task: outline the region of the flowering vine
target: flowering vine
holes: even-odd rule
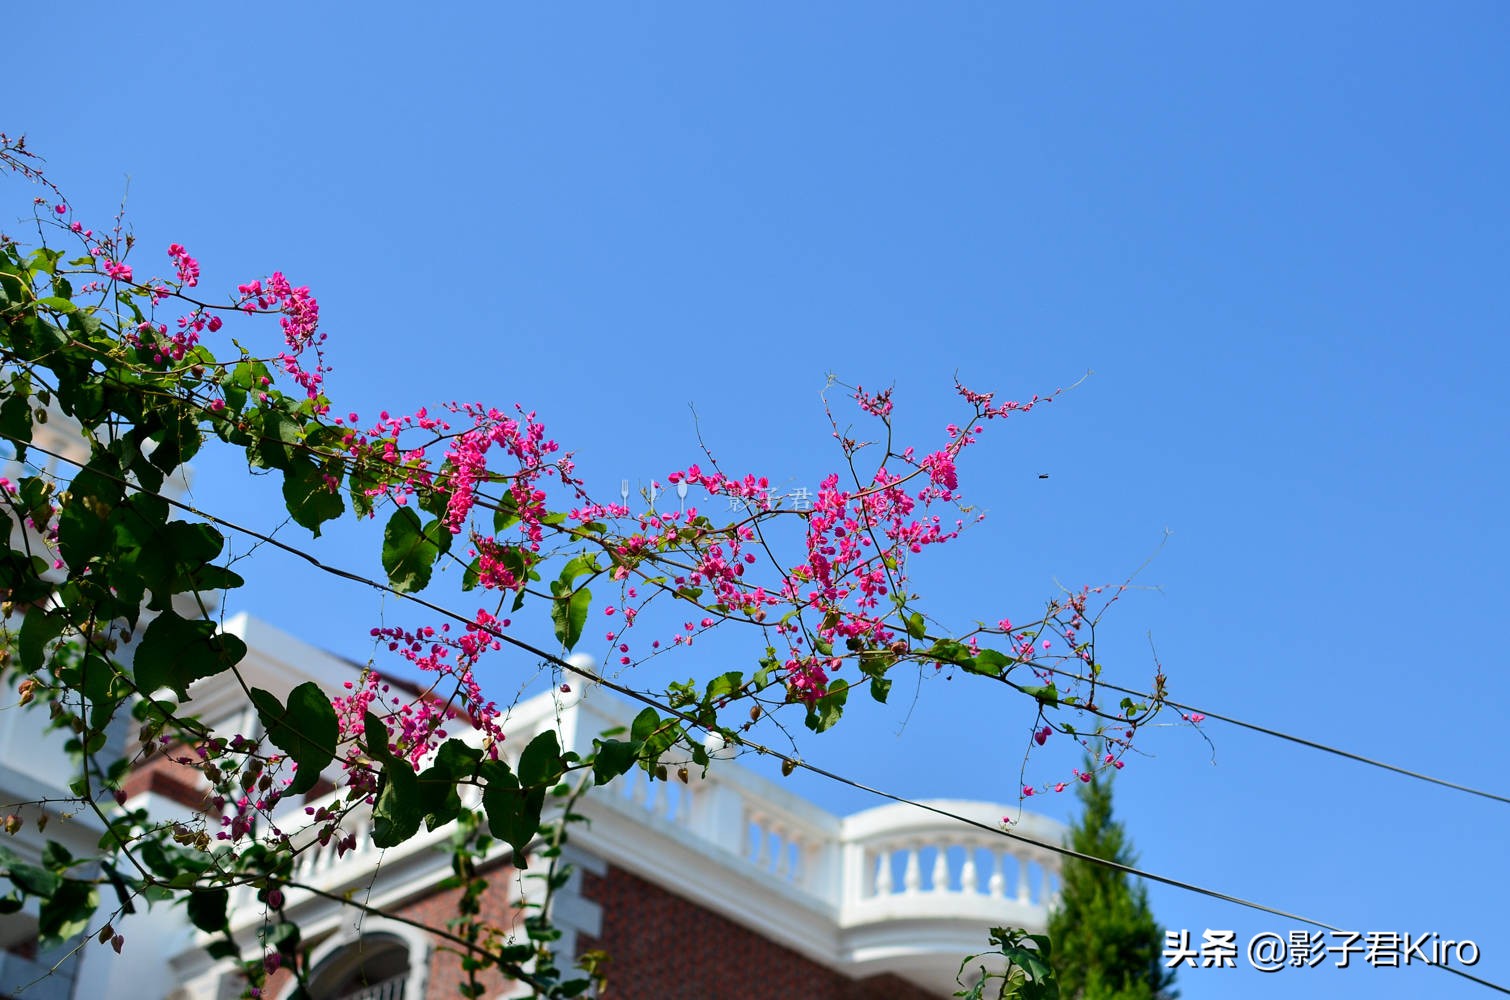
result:
[[[0,559],[0,585],[6,596],[8,669],[77,736],[81,800],[105,820],[123,908],[149,890],[185,893],[194,923],[240,956],[226,904],[230,887],[253,884],[270,913],[280,913],[299,853],[333,844],[342,853],[357,846],[353,816],[371,816],[373,844],[392,847],[428,826],[459,823],[461,851],[477,851],[483,824],[524,862],[545,820],[545,795],[572,776],[601,785],[637,766],[664,778],[664,758],[707,767],[706,736],[736,748],[794,714],[816,733],[838,724],[856,685],[883,703],[903,667],[967,674],[1025,695],[1025,743],[1042,747],[1056,732],[1084,742],[1115,768],[1158,703],[1099,704],[1094,628],[1120,589],[1085,588],[1053,599],[1037,617],[951,634],[924,612],[911,567],[973,524],[961,465],[990,426],[1054,400],[1058,393],[1011,402],[957,384],[960,416],[923,447],[893,444],[893,393],[834,384],[829,415],[842,469],[824,477],[810,505],[786,505],[758,473],[728,474],[709,456],[667,471],[664,484],[730,501],[741,513],[720,524],[694,505],[673,512],[598,499],[534,410],[458,401],[370,420],[333,410],[319,301],[278,270],[241,282],[226,299],[203,298],[201,262],[178,242],[167,247],[168,276],[132,265],[133,236],[85,227],[19,142],[0,135],[0,163],[48,191],[35,201],[36,248],[0,234],[0,434],[25,464],[39,424],[55,416],[76,426],[90,457],[70,479],[37,465],[17,481],[0,480],[0,504],[22,544]],[[259,731],[215,735],[192,718],[191,683],[236,670],[246,647],[204,613],[204,597],[242,584],[220,557],[225,539],[211,522],[174,520],[163,482],[215,440],[242,451],[251,467],[279,474],[289,518],[312,535],[343,515],[383,520],[381,553],[387,588],[404,595],[426,590],[439,567],[453,567],[474,608],[457,620],[377,625],[370,635],[384,656],[336,693],[303,684],[284,697],[247,687]],[[719,627],[755,630],[750,668],[637,694],[650,703],[627,738],[605,739],[592,759],[562,752],[549,732],[508,756],[509,720],[496,688],[505,646],[561,658],[582,647],[599,650],[591,676],[622,675]],[[196,772],[210,788],[211,822],[157,824],[142,812],[105,812],[129,768],[156,757]],[[455,941],[545,995],[573,995],[583,981],[554,969],[546,947],[484,949],[475,925]],[[244,960],[250,993],[273,975],[306,973],[296,926],[275,919],[259,954]],[[43,905],[92,909],[79,869],[71,860],[46,879],[15,885],[51,886]],[[107,729],[129,712],[140,730],[127,759],[104,760]],[[228,334],[274,318],[280,335],[259,356]],[[550,623],[557,647],[534,651],[514,623],[532,612]],[[859,440],[833,408],[841,395],[875,431],[875,442]],[[287,802],[323,789],[326,797],[296,813],[291,829]],[[1022,785],[1023,798],[1066,781]]]

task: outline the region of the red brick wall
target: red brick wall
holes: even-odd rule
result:
[[[488,924],[505,933],[516,930],[520,914],[510,903],[512,880],[519,876],[511,866],[504,864],[488,870],[483,874],[489,884],[482,898],[480,916]],[[464,978],[461,956],[448,948],[461,948],[443,939],[433,938],[427,982],[427,997],[436,998],[459,996],[456,987]],[[458,915],[457,906],[462,894],[462,889],[447,889],[415,900],[395,910],[398,915],[433,927],[442,928]],[[495,970],[478,976],[487,987],[486,996],[496,996],[505,988],[505,980]],[[523,943],[523,927],[517,927],[516,942]]]
[[[608,985],[602,1000],[926,1000],[948,995],[929,993],[889,974],[856,981],[763,937],[737,923],[621,869],[611,866],[603,877],[584,872],[582,894],[602,908],[601,934],[598,938],[578,937],[577,953],[600,948],[611,957],[606,967]],[[485,873],[489,886],[482,900],[482,918],[502,932],[515,931],[517,941],[524,941],[518,912],[509,902],[517,872],[505,863]],[[458,996],[456,985],[464,979],[460,957],[443,938],[433,938],[425,993],[430,1000]],[[455,917],[461,889],[448,889],[425,895],[393,910],[395,915],[439,928]],[[498,996],[507,983],[496,971],[480,975],[488,996]]]
[[[127,775],[123,788],[128,799],[144,792],[154,792],[191,809],[208,813],[210,792],[202,774],[197,768],[179,763],[176,758],[193,755],[193,750],[180,746],[169,751],[153,754],[146,760],[135,765]]]
[[[618,868],[610,867],[605,876],[584,875],[583,894],[603,908],[601,935],[598,939],[579,938],[578,952],[599,948],[609,954],[607,1000],[782,1000],[936,1000],[938,994],[930,994],[890,975],[855,981],[768,940],[738,924]]]

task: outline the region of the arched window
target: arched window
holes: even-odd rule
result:
[[[394,935],[378,933],[365,935],[324,959],[314,970],[310,978],[312,1000],[423,1000],[417,996],[410,996],[405,992],[413,971],[409,946],[405,941]]]

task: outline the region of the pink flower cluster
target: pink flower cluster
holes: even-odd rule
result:
[[[182,245],[175,243],[170,245],[167,252],[170,258],[174,263],[179,282],[186,287],[194,287],[198,285],[200,270],[198,262],[190,256]]]
[[[451,497],[444,521],[453,534],[461,532],[477,500],[477,490],[482,485],[496,480],[488,471],[488,452],[497,445],[511,457],[511,471],[506,475],[516,512],[532,549],[537,549],[542,538],[541,520],[546,514],[546,495],[537,482],[551,465],[546,457],[558,451],[558,443],[545,437],[545,430],[533,411],[526,413],[516,404],[517,419],[494,408],[485,408],[475,403],[459,407],[458,412],[472,421],[472,428],[455,438],[445,454],[445,464],[438,486]],[[572,465],[569,456],[553,464],[564,482],[571,482]]]
[[[450,636],[450,625],[409,630],[397,627],[372,628],[372,635],[390,650],[436,679],[423,691],[411,692],[408,698],[396,693],[375,671],[366,671],[360,686],[347,682],[352,693],[334,699],[341,731],[349,737],[359,736],[365,728],[365,714],[371,710],[384,717],[390,729],[392,751],[408,758],[415,767],[447,738],[447,720],[460,717],[481,733],[494,758],[505,737],[499,706],[485,697],[476,677],[476,666],[484,654],[502,647],[496,635],[511,624],[481,609],[459,637]],[[361,763],[361,748],[353,743],[347,755],[348,769]],[[446,681],[451,689],[444,695],[437,693],[436,687]]]
[[[276,311],[281,313],[280,322],[288,350],[276,355],[283,368],[306,392],[310,399],[318,398],[327,368],[323,360],[323,344],[327,336],[318,330],[319,305],[306,286],[293,287],[281,272],[274,272],[266,281],[256,280],[237,286],[241,296],[236,305],[247,312]],[[313,369],[306,369],[300,357],[305,350],[314,350],[316,363]]]

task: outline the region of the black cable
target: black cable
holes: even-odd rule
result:
[[[651,696],[605,678],[592,671],[489,626],[481,626],[472,619],[426,599],[398,591],[387,584],[324,563],[312,554],[268,535],[208,513],[183,502],[152,491],[142,490],[121,477],[105,476],[121,484],[224,527],[257,539],[302,559],[319,570],[417,604],[437,614],[486,633],[544,661],[699,728],[704,728],[695,718],[661,702]],[[769,747],[740,737],[739,745],[786,760],[798,768],[882,798],[915,807],[1004,838],[1030,844],[1056,854],[1218,900],[1337,933],[1354,933],[1329,923],[1185,881],[1094,856],[1060,845],[1039,841],[859,782],[815,765],[790,758]],[[1510,988],[1481,978],[1447,964],[1431,964],[1431,968],[1438,968],[1508,996]],[[83,464],[27,442],[27,447],[83,469]]]
[[[1279,739],[1419,780],[1505,804],[1510,804],[1510,797],[1425,774],[1261,725],[1228,716],[1208,709],[1196,707],[1164,698],[1161,703],[1189,714],[1197,714]],[[1154,695],[1050,666],[1044,666],[1039,669],[1075,680],[1100,686],[1116,692],[1151,701],[1160,701]]]

